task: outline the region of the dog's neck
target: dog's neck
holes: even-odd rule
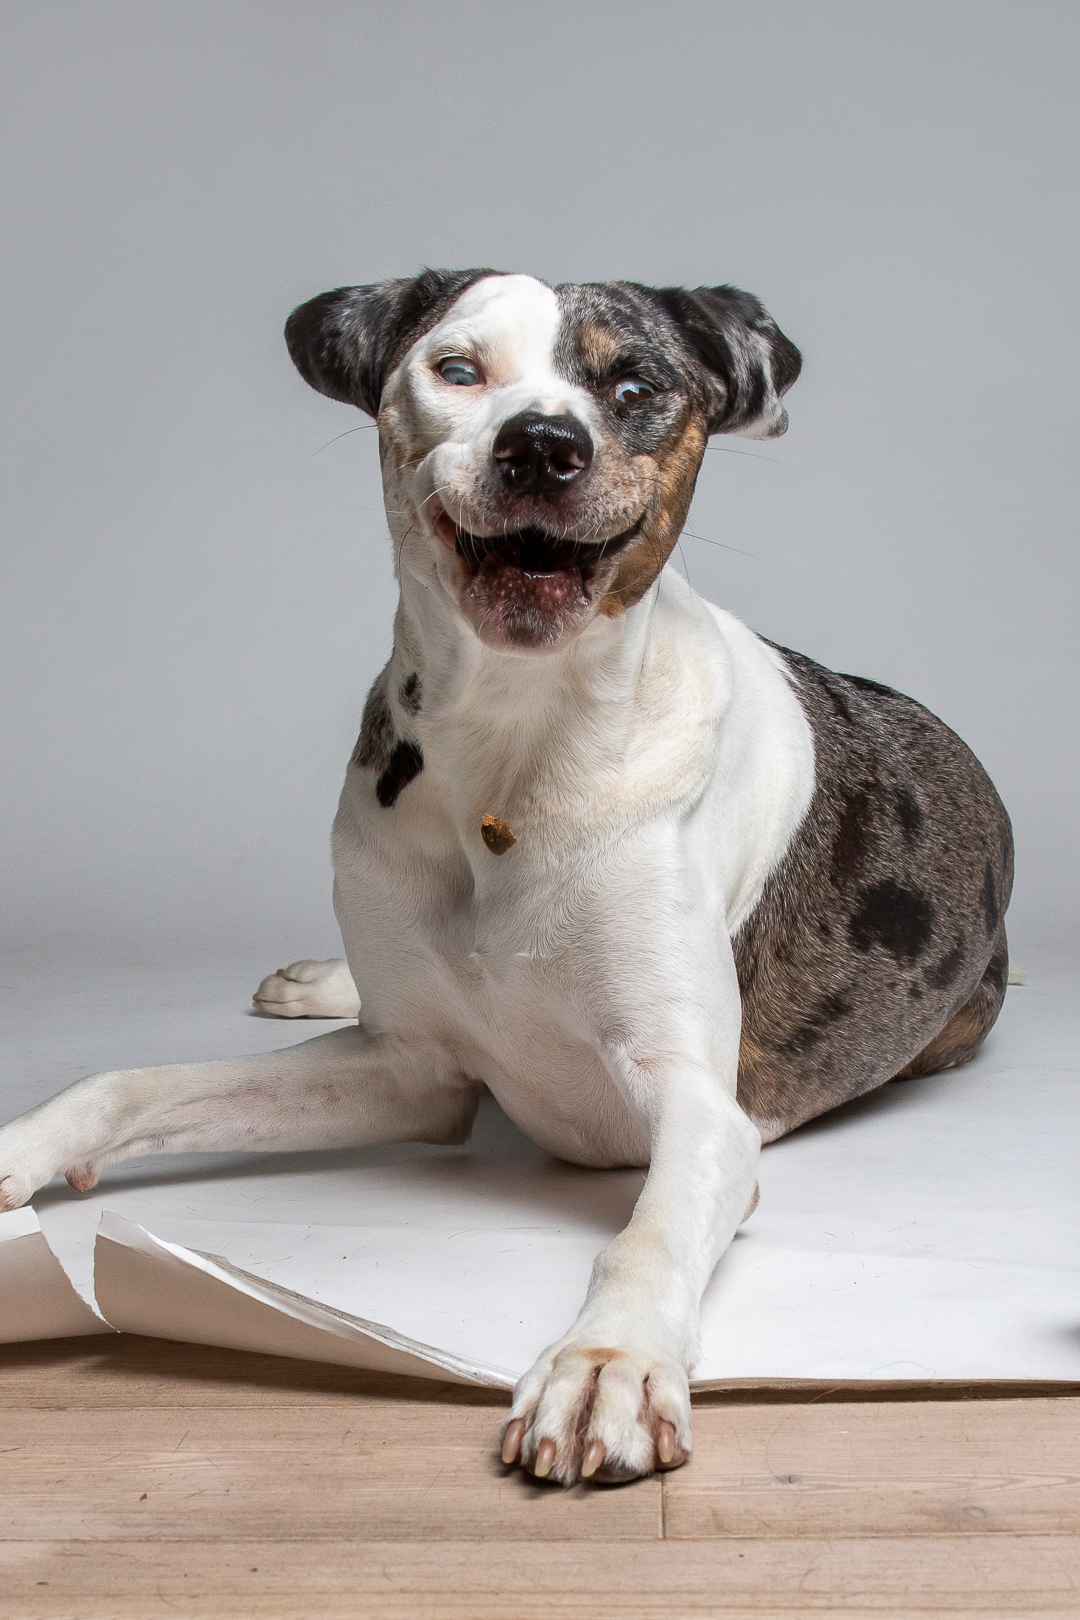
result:
[[[705,662],[687,656],[706,610],[678,576],[666,570],[637,604],[615,617],[598,617],[565,647],[546,654],[516,655],[487,647],[433,586],[427,587],[403,570],[389,685],[392,695],[409,689],[419,694],[419,710],[401,718],[422,747],[427,779],[444,783],[453,797],[492,814],[567,813],[589,800],[626,796],[628,771],[636,775],[644,754],[658,744],[671,771],[671,737],[693,730],[703,742],[723,694],[701,678]]]

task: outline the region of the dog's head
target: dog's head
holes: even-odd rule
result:
[[[292,359],[311,386],[377,417],[392,527],[407,566],[422,577],[433,572],[482,641],[508,651],[547,651],[581,631],[597,615],[619,615],[643,596],[663,566],[683,527],[707,438],[717,432],[771,438],[787,428],[781,397],[798,376],[801,356],[756,299],[734,288],[654,289],[627,282],[551,287],[531,277],[481,271],[426,272],[413,279],[329,291],[296,309],[285,331]]]

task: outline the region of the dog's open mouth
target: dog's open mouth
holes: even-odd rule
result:
[[[590,611],[593,583],[603,564],[617,556],[641,531],[643,517],[624,532],[606,541],[576,541],[558,537],[533,526],[495,536],[479,536],[455,527],[455,551],[471,574],[462,594],[462,603],[483,638],[528,647],[540,647],[557,641],[572,622],[580,622]]]
[[[641,530],[641,518],[633,526],[609,540],[598,542],[575,541],[554,536],[538,528],[529,527],[501,535],[477,536],[456,527],[456,552],[475,576],[481,573],[489,577],[505,573],[537,582],[562,580],[578,589],[587,588],[601,563],[618,555]]]

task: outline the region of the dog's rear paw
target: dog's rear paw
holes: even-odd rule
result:
[[[548,1350],[518,1384],[511,1413],[503,1432],[502,1457],[507,1465],[517,1461],[533,1475],[567,1484],[583,1478],[611,1484],[682,1465],[691,1452],[689,1388],[686,1372],[677,1361],[635,1349],[592,1347],[563,1343]]]
[[[253,997],[253,1003],[261,1012],[280,1017],[339,1018],[357,1018],[360,1008],[360,1000],[347,964],[342,958],[320,961],[305,959],[278,970],[264,979]]]

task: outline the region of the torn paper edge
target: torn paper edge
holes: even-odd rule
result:
[[[517,1374],[412,1340],[389,1327],[341,1312],[236,1267],[227,1261],[158,1238],[144,1228],[106,1210],[102,1215],[95,1246],[95,1294],[104,1318],[117,1331],[351,1366],[371,1371],[414,1376],[475,1386],[512,1389]]]
[[[0,1308],[2,1312],[0,1338],[7,1343],[113,1333],[113,1329],[80,1297],[49,1245],[33,1208],[27,1207],[0,1213]]]

